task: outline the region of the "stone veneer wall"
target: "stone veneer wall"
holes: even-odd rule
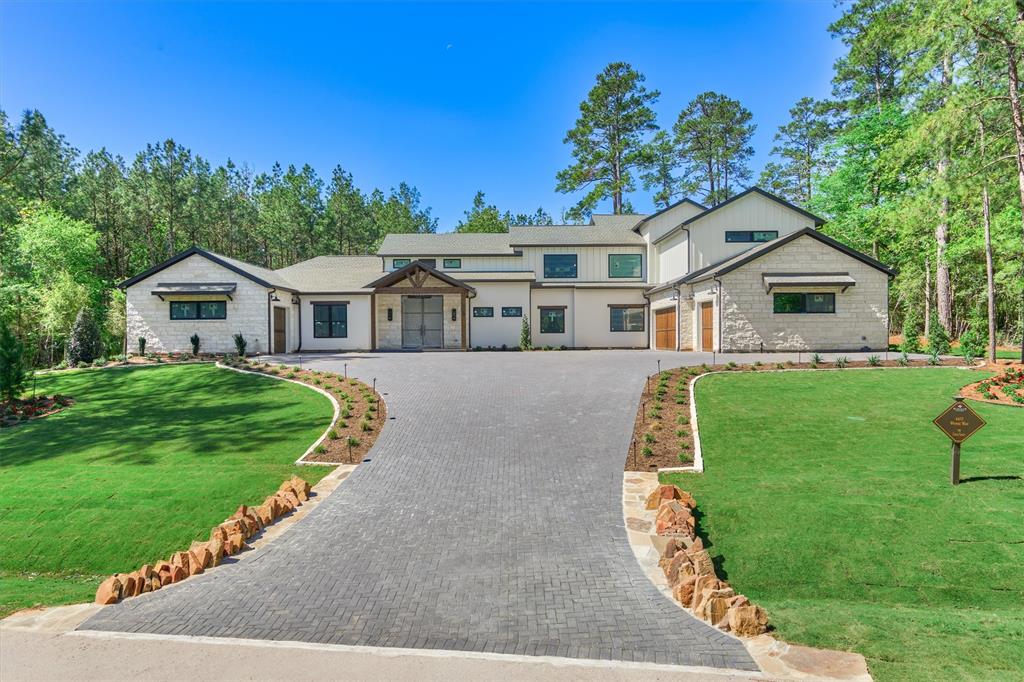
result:
[[[888,278],[886,274],[810,237],[803,236],[723,276],[722,347],[724,351],[758,351],[763,342],[765,350],[857,351],[863,348],[884,349],[888,342]],[[799,292],[835,292],[835,314],[774,314],[773,295],[765,291],[762,273],[792,273],[809,273],[848,272],[857,283],[843,293],[836,287],[820,288],[807,287],[777,290]]]
[[[377,348],[387,350],[402,349],[402,294],[388,293],[376,294],[376,317],[377,333],[376,340]],[[454,293],[443,293],[443,321],[444,349],[460,349],[462,342],[462,317],[465,313],[461,295],[457,289],[453,289]],[[387,308],[393,308],[393,321],[387,322]],[[457,309],[456,321],[451,321],[451,308]],[[416,294],[411,289],[410,294]]]
[[[248,352],[268,352],[267,299],[268,289],[199,255],[193,255],[128,288],[126,292],[127,303],[126,316],[128,347],[129,352],[138,352],[137,339],[141,336],[147,339],[147,352],[191,352],[190,339],[193,333],[200,335],[201,351],[214,353],[235,352],[233,335],[240,332],[248,340]],[[224,300],[224,296],[181,296],[165,297],[164,301],[150,292],[159,283],[237,283],[236,291],[226,303],[226,320],[170,320],[170,300]],[[280,297],[291,296],[285,292]]]
[[[694,301],[690,299],[683,299],[680,302],[678,317],[679,350],[684,351],[691,351],[694,347],[694,342],[693,337],[694,331],[693,327],[694,323]]]

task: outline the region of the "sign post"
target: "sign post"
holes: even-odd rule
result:
[[[961,444],[984,426],[986,422],[971,408],[966,404],[961,396],[954,396],[954,403],[941,414],[933,420],[934,424],[950,438],[952,444],[951,453],[951,482],[954,486],[960,483],[960,458]]]

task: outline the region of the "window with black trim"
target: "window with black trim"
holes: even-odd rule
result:
[[[443,261],[443,267],[447,269],[457,269],[461,268],[461,258],[444,258]]]
[[[565,308],[545,308],[541,307],[539,310],[540,324],[540,333],[545,333],[560,334],[565,333]]]
[[[315,338],[347,338],[347,304],[319,304],[313,303],[313,330]]]
[[[642,277],[642,254],[609,254],[608,259],[608,274],[609,278],[638,278]]]
[[[577,254],[545,254],[543,258],[543,270],[545,278],[577,278]]]
[[[521,306],[507,306],[501,308],[501,316],[505,318],[514,318],[523,316],[523,310]]]
[[[725,236],[725,241],[729,243],[736,242],[751,242],[760,243],[772,241],[778,237],[778,231],[726,231]]]
[[[392,264],[394,269],[398,269],[406,266],[410,264],[411,260],[407,258],[397,258],[392,260]]]
[[[494,316],[494,307],[485,307],[481,306],[479,307],[473,307],[473,318],[490,318]]]
[[[645,329],[645,309],[642,307],[612,307],[610,310],[610,332],[643,332]]]
[[[170,320],[221,320],[226,319],[226,301],[170,301]]]
[[[773,294],[773,312],[779,314],[810,314],[835,313],[835,293],[783,293]]]
[[[416,259],[421,263],[430,267],[436,268],[436,259]]]

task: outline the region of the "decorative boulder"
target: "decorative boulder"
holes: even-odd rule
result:
[[[703,597],[701,603],[695,612],[698,617],[713,625],[717,626],[726,622],[726,618],[729,610],[729,601],[731,597],[735,596],[735,592],[729,586],[714,590],[704,590]]]
[[[116,603],[121,597],[121,591],[122,585],[120,580],[116,575],[108,578],[102,582],[97,590],[95,598],[95,603],[104,605]]]
[[[683,577],[678,581],[673,588],[673,597],[682,604],[688,604],[692,602],[695,584],[698,579],[696,575],[691,574]]]
[[[728,614],[728,624],[730,631],[737,635],[746,636],[754,636],[762,634],[767,631],[768,619],[766,612],[760,607],[751,604],[735,605],[730,608]]]
[[[650,494],[646,501],[646,509],[651,510],[657,509],[662,502],[668,500],[679,500],[691,508],[695,506],[695,500],[686,492],[681,490],[678,486],[665,484],[667,485],[661,485]]]

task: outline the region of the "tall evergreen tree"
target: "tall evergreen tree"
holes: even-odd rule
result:
[[[601,201],[611,198],[613,214],[622,214],[626,207],[625,194],[635,189],[634,172],[648,164],[647,135],[657,129],[654,112],[651,108],[661,94],[656,90],[647,90],[644,85],[645,77],[626,62],[613,62],[597,75],[596,83],[580,106],[580,116],[563,141],[571,145],[574,163],[557,174],[557,190],[565,194],[588,190],[572,211],[573,218],[587,218]]]
[[[756,127],[751,121],[753,115],[737,101],[721,94],[709,91],[698,95],[680,114],[674,127],[675,143],[682,162],[684,193],[700,195],[710,205],[721,203],[736,193],[738,186],[750,179],[751,171],[748,164],[754,152],[750,142]]]
[[[805,205],[812,199],[814,179],[826,170],[824,148],[832,138],[833,128],[828,108],[808,97],[799,100],[790,111],[790,121],[780,127],[774,138],[776,144],[770,152],[781,160],[767,164],[761,174],[760,185],[799,205]]]

